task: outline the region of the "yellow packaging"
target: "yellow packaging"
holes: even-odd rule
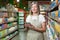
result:
[[[1,40],[6,40],[6,38],[2,38]]]
[[[4,30],[2,32],[1,30],[2,36],[3,36],[7,34],[7,32],[8,31]]]
[[[60,25],[59,24],[55,22],[55,27],[56,31],[60,33]]]
[[[54,0],[56,1],[56,4],[58,4],[58,0]]]
[[[55,14],[56,17],[58,17],[58,11],[56,11]]]

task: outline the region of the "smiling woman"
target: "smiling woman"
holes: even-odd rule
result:
[[[27,40],[44,40],[42,39],[46,40],[48,39],[44,39],[43,34],[45,31],[46,33],[46,21],[43,15],[41,15],[39,11],[39,7],[38,2],[34,1],[31,3],[30,13],[32,13],[28,15],[26,19],[25,29],[26,27],[28,29],[27,36]]]

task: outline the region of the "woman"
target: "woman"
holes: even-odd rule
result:
[[[31,9],[31,14],[27,16],[26,21],[25,27],[28,29],[27,38],[27,40],[43,40],[43,34],[42,33],[46,31],[46,26],[45,19],[43,15],[39,14],[39,9],[38,11],[39,8],[37,4],[37,2],[32,2]]]

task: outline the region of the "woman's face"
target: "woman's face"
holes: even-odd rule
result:
[[[36,13],[38,10],[37,4],[33,4],[31,8],[31,11],[34,13]]]

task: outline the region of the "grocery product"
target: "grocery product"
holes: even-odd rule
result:
[[[10,17],[8,20],[9,22],[14,21],[15,21],[15,18],[14,17]]]
[[[8,22],[8,18],[3,19],[6,21],[4,22]]]
[[[58,18],[60,21],[60,9],[58,12]]]
[[[0,24],[0,30],[2,30],[2,26]]]
[[[24,20],[24,17],[19,17],[19,20],[22,19]]]
[[[19,25],[19,28],[24,28],[24,25]]]
[[[17,22],[14,22],[11,24],[16,25],[17,25]]]
[[[4,18],[8,17],[8,13],[4,13],[3,16]]]
[[[58,17],[58,11],[55,11],[55,16]]]
[[[7,28],[6,30],[0,31],[0,37],[2,37],[6,35],[7,35]]]
[[[53,18],[55,18],[55,12],[51,12],[52,19]]]
[[[19,16],[24,16],[24,13],[23,12],[19,12]]]
[[[56,21],[55,23],[55,27],[56,31],[60,33],[60,23],[59,25]]]
[[[2,24],[2,29],[4,29],[8,27],[8,25],[6,24]]]
[[[19,24],[24,24],[24,20],[19,20]]]
[[[4,22],[3,21],[2,17],[1,19],[0,17],[0,23]]]
[[[15,27],[11,27],[9,30],[10,33],[17,29],[17,26],[13,26]]]
[[[59,3],[58,10],[60,10],[60,5]]]
[[[9,22],[8,27],[12,27],[12,23],[10,23]]]
[[[58,0],[54,0],[56,1],[56,4],[58,4]]]

